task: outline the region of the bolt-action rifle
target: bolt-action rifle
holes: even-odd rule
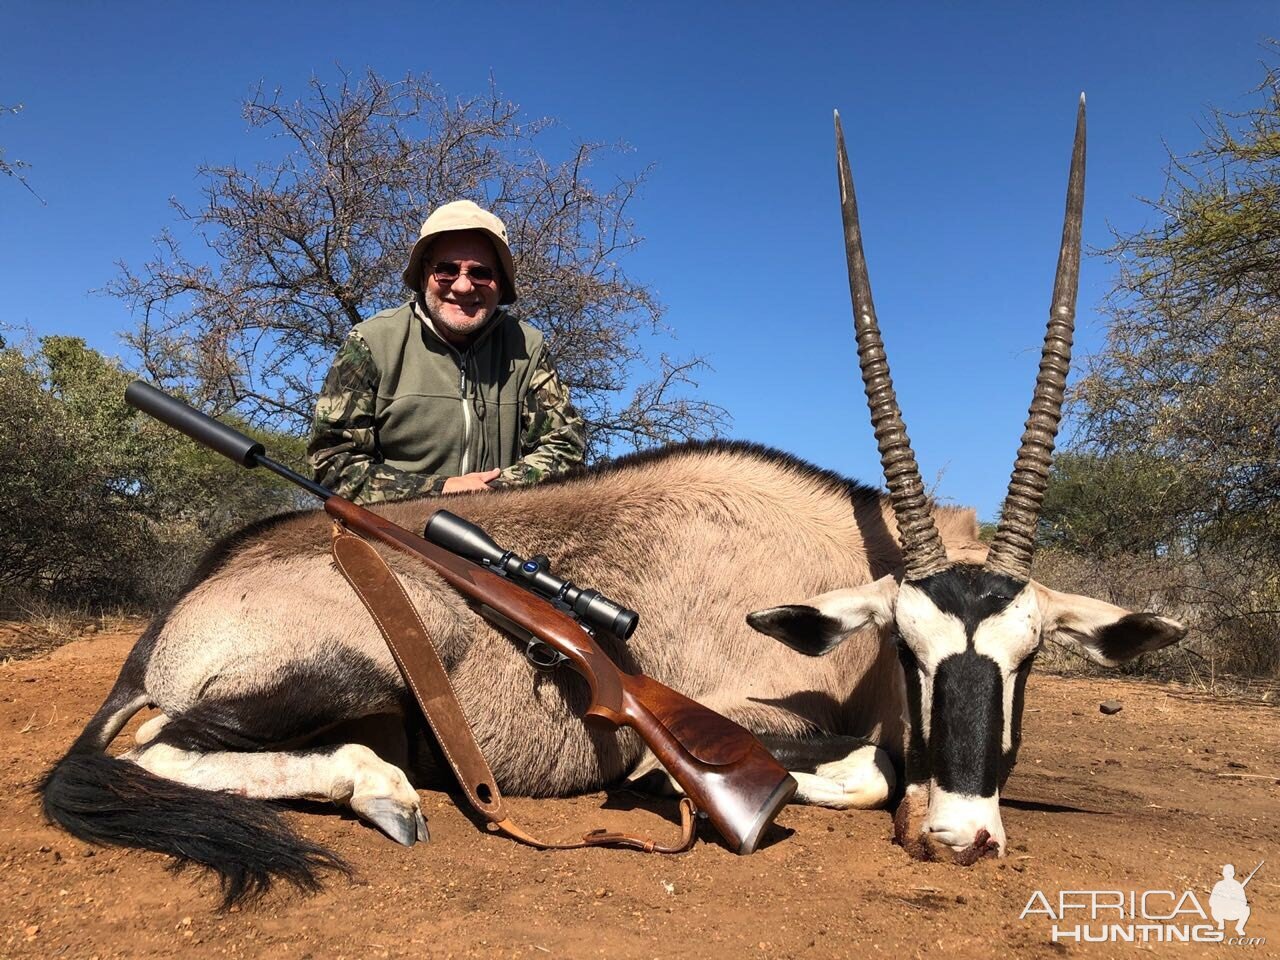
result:
[[[422,537],[349,501],[267,457],[262,444],[141,381],[132,382],[124,395],[130,404],[245,467],[263,466],[322,499],[325,511],[350,532],[409,554],[428,566],[493,622],[508,626],[516,635],[551,649],[587,681],[591,698],[583,719],[633,728],[697,807],[738,854],[754,852],[765,829],[796,790],[796,782],[746,729],[645,675],[622,672],[596,643],[591,628],[609,631],[625,641],[637,624],[639,616],[592,590],[583,590],[550,574],[548,562],[542,556],[526,561],[497,546],[481,529],[441,509],[433,512]],[[461,784],[470,796],[475,785]]]

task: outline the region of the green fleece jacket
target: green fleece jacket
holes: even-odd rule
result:
[[[533,483],[566,471],[582,461],[584,448],[583,424],[552,367],[541,332],[499,310],[464,352],[460,352],[437,335],[418,305],[412,301],[356,325],[338,353],[318,399],[308,455],[318,481],[357,503],[369,503],[439,493],[447,477],[496,468],[503,470],[492,487]]]

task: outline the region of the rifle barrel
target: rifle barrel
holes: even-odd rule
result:
[[[126,387],[125,398],[127,403],[245,467],[253,468],[259,465],[305,489],[322,500],[326,500],[334,495],[333,491],[266,456],[264,444],[168,395],[141,380],[135,380]]]

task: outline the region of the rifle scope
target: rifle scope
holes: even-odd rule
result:
[[[622,606],[596,591],[577,587],[572,582],[560,579],[550,572],[550,562],[544,555],[525,560],[511,551],[502,549],[482,528],[440,508],[428,520],[424,530],[426,539],[459,555],[500,571],[550,600],[562,602],[590,626],[605,631],[625,640],[633,633],[639,621],[639,614]]]

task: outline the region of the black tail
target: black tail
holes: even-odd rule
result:
[[[351,869],[336,853],[300,837],[284,820],[276,804],[225,792],[202,790],[158,777],[136,764],[106,755],[105,747],[126,721],[148,702],[140,681],[140,662],[149,653],[145,635],[125,665],[110,695],[64,758],[53,767],[38,786],[45,817],[83,841],[152,850],[174,856],[177,868],[197,864],[218,876],[224,906],[263,895],[277,878],[307,893],[319,889],[321,872],[331,869],[349,875]]]
[[[51,770],[40,785],[44,815],[83,841],[140,848],[175,856],[178,868],[194,864],[217,874],[225,906],[265,894],[275,879],[285,880],[304,892],[319,890],[321,870],[351,871],[339,856],[324,847],[301,838],[283,819],[277,805],[229,793],[201,790],[155,776],[138,765],[100,753],[71,752]]]

